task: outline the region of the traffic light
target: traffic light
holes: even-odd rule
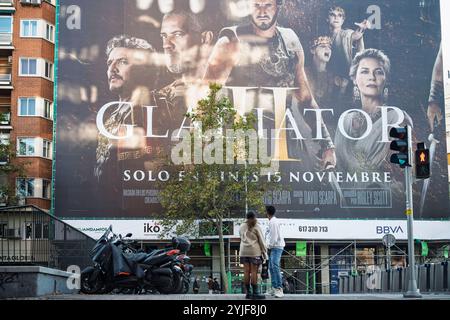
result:
[[[406,166],[410,166],[409,152],[408,137],[408,131],[407,127],[400,127],[398,128],[392,128],[389,133],[390,137],[398,140],[392,141],[390,145],[390,149],[394,151],[398,151],[399,152],[391,155],[390,162],[396,164],[400,165],[401,168],[405,168]]]
[[[416,178],[419,179],[427,179],[429,178],[431,173],[430,168],[430,157],[429,150],[425,148],[425,144],[423,143],[418,143],[416,153],[415,151],[415,156]]]

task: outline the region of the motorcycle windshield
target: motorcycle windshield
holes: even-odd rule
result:
[[[110,233],[112,230],[112,226],[110,226],[105,232],[97,241],[95,245],[91,251],[91,257],[93,258],[99,255],[99,251],[105,246],[108,240],[108,237]]]

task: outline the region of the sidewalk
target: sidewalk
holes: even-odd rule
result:
[[[243,300],[250,301],[245,299],[243,294],[235,294],[219,295],[215,294],[211,295],[207,294],[200,294],[196,295],[192,294],[182,295],[125,295],[121,294],[111,295],[92,295],[77,294],[73,295],[58,295],[46,296],[35,298],[26,298],[26,300],[207,300],[211,301],[218,300]],[[403,295],[399,294],[353,294],[331,295],[295,295],[287,294],[284,298],[280,299],[269,297],[265,300],[331,300],[411,300],[403,298]],[[445,294],[422,294],[423,298],[420,300],[450,300],[450,293]],[[266,301],[264,300],[257,300],[260,301]]]

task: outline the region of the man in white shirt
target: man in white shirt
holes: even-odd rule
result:
[[[266,241],[267,247],[270,251],[269,256],[269,271],[271,276],[272,290],[271,294],[278,298],[284,297],[282,286],[282,277],[280,267],[280,262],[281,258],[285,245],[284,239],[281,234],[280,229],[280,225],[277,218],[275,216],[276,209],[272,206],[266,206],[266,213],[269,220],[269,226],[266,232]]]

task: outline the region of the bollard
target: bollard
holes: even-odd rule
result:
[[[447,261],[442,263],[444,271],[444,286],[445,284],[444,290],[446,291],[450,291],[450,273],[449,262]]]
[[[426,265],[418,265],[418,276],[417,280],[418,288],[420,291],[421,292],[426,292],[428,291],[427,284],[427,269],[428,269]]]
[[[390,292],[400,292],[400,275],[401,273],[400,269],[391,269],[392,276],[392,281],[390,287]]]
[[[389,292],[389,280],[390,274],[389,270],[383,270],[381,273],[381,293],[382,291],[384,293]]]
[[[435,292],[435,264],[427,264],[427,288],[428,292]]]
[[[368,284],[370,276],[370,275],[366,273],[367,274],[364,274],[362,278],[363,284],[363,292],[365,293],[369,293],[370,291],[369,286],[368,288]]]
[[[355,287],[355,276],[353,275],[352,274],[349,278],[349,293],[354,293]]]
[[[406,292],[407,290],[407,285],[408,287],[407,280],[407,276],[406,278],[407,272],[407,268],[401,268],[400,283],[400,292]]]
[[[362,277],[361,275],[357,275],[355,278],[355,293],[361,293],[362,291]]]
[[[347,294],[349,293],[349,276],[343,276],[342,279],[343,279],[343,283],[344,293]]]
[[[441,292],[444,291],[445,287],[444,282],[444,267],[443,263],[438,263],[440,264],[434,264],[434,287],[433,291],[437,292]]]

